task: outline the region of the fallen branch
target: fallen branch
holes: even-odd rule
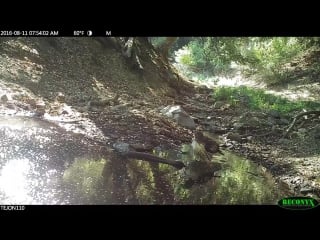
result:
[[[129,151],[128,152],[123,154],[125,156],[129,158],[142,160],[150,162],[161,163],[170,165],[178,169],[183,169],[181,168],[185,167],[184,163],[180,161],[171,160],[158,157],[151,154],[139,152]]]
[[[150,162],[158,163],[162,163],[170,165],[176,167],[177,169],[181,169],[185,166],[183,162],[179,161],[172,160],[166,159],[152,155],[152,154],[140,152],[132,151],[132,147],[129,144],[121,142],[117,142],[113,144],[113,149],[119,154],[123,157],[129,158],[142,160]]]
[[[320,111],[315,110],[313,111],[309,111],[300,113],[294,117],[293,121],[292,122],[288,128],[286,130],[282,138],[285,138],[292,130],[296,123],[298,119],[302,118],[303,116],[315,114],[315,116],[320,116]]]

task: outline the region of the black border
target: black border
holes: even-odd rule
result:
[[[305,217],[320,216],[320,207],[304,210],[294,210],[284,209],[276,205],[160,205],[90,205],[24,205],[26,209],[21,211],[5,210],[0,210],[0,216],[37,216],[41,215],[50,216],[62,216],[64,215],[73,217],[86,215],[99,216],[106,216],[118,218],[129,217],[139,217],[148,218],[151,220],[160,217],[164,217],[172,219],[179,219],[183,220],[192,217],[200,218],[211,217],[239,216],[248,217],[274,216]]]
[[[101,27],[110,29],[114,32],[114,36],[208,36],[224,35],[231,36],[298,36],[320,36],[318,25],[318,9],[315,2],[294,4],[292,3],[284,4],[269,2],[250,2],[246,1],[230,2],[207,2],[201,1],[186,3],[175,4],[164,2],[130,2],[116,1],[111,3],[105,2],[90,2],[70,4],[54,2],[46,4],[18,3],[12,1],[12,7],[5,6],[1,16],[3,17],[0,28],[15,21],[19,23],[20,27],[25,26],[30,29],[29,25],[58,25],[64,29],[78,25],[88,25],[95,30],[101,31]],[[5,4],[11,5],[10,1]]]
[[[259,16],[253,16],[248,19],[244,18],[232,19],[229,21],[223,21],[216,16],[197,19],[198,18],[188,18],[178,21],[171,21],[171,18],[164,18],[160,21],[156,21],[156,17],[151,19],[146,18],[142,20],[135,18],[123,20],[121,18],[117,18],[110,21],[107,19],[94,23],[32,23],[34,24],[20,22],[19,24],[9,22],[0,24],[0,30],[41,31],[59,30],[59,37],[73,36],[74,30],[81,30],[85,31],[90,30],[94,32],[94,36],[106,36],[106,31],[111,31],[111,36],[117,37],[122,36],[200,36],[233,36],[237,37],[246,36],[320,36],[320,29],[313,25],[317,23],[317,19],[292,19],[284,17],[279,20],[272,21],[272,14],[267,18],[263,15]]]

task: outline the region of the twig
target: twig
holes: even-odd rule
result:
[[[317,114],[315,115],[318,116],[320,115],[320,111],[315,110],[313,111],[309,111],[300,113],[294,117],[293,121],[292,122],[288,128],[286,130],[282,138],[284,138],[291,132],[297,121],[299,119],[304,116],[313,114]]]

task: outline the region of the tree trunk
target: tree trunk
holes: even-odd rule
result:
[[[178,37],[167,37],[165,41],[158,47],[159,51],[162,56],[164,61],[167,62],[168,62],[169,51],[173,45],[176,41]]]

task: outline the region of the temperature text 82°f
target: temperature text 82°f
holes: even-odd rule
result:
[[[84,35],[84,31],[74,31],[74,36],[83,36]]]

